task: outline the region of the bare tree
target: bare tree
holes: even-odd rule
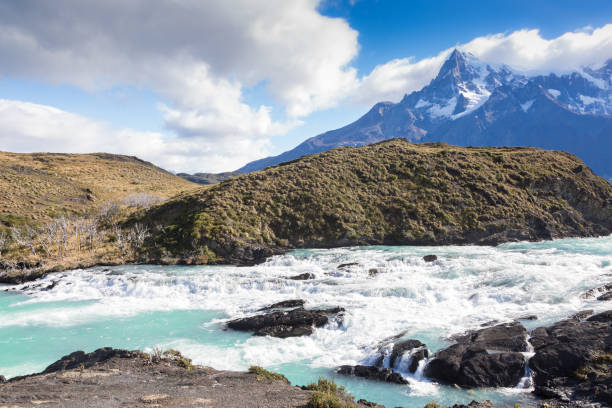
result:
[[[124,232],[119,228],[117,224],[113,224],[113,234],[115,235],[115,239],[114,243],[117,248],[123,253],[125,252],[128,242],[128,238]]]
[[[106,201],[101,207],[99,211],[98,215],[100,222],[107,225],[111,225],[115,223],[121,212],[121,208],[119,204],[115,201]]]
[[[164,200],[162,198],[151,194],[145,193],[136,193],[126,197],[123,201],[123,204],[129,207],[148,207],[159,202]]]
[[[16,227],[11,227],[11,237],[18,245],[22,247],[26,247],[30,249],[33,255],[36,255],[36,242],[37,232],[30,226],[26,225],[23,230]]]
[[[70,223],[63,214],[57,221],[58,229],[57,240],[58,246],[63,254],[66,251],[71,229]]]
[[[45,224],[40,235],[40,239],[39,240],[42,247],[45,253],[50,254],[52,250],[53,245],[57,242],[58,229],[59,229],[57,221],[55,220]]]
[[[0,233],[0,257],[2,256],[2,252],[6,249],[8,248],[10,236],[3,231],[1,232]]]
[[[84,235],[85,240],[88,245],[90,250],[93,250],[96,242],[98,238],[98,230],[97,221],[94,219],[84,219],[81,223],[83,227]]]
[[[147,226],[143,224],[137,223],[132,227],[129,235],[130,239],[129,239],[134,249],[140,248],[144,245],[144,241],[151,235]]]

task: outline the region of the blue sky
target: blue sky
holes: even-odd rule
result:
[[[612,56],[612,2],[595,0],[581,2],[556,0],[458,1],[327,0],[321,3],[311,0],[252,2],[245,0],[218,2],[115,0],[105,2],[62,0],[53,3],[34,0],[12,0],[0,5],[0,100],[0,149],[14,151],[106,151],[137,155],[175,171],[229,171],[251,160],[290,149],[310,136],[344,125],[360,116],[377,100],[399,100],[404,93],[418,89],[432,78],[449,49],[460,46],[486,61],[506,63],[527,72],[566,71],[587,64],[596,64]]]

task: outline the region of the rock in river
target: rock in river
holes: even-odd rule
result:
[[[287,277],[287,279],[294,280],[311,280],[316,278],[316,276],[312,273],[302,273],[304,274],[294,275],[296,276]]]
[[[337,371],[339,374],[360,377],[372,380],[382,381],[391,383],[402,384],[408,384],[408,381],[399,374],[387,368],[380,368],[372,366],[358,365],[354,366],[346,365],[342,365]]]
[[[529,365],[534,375],[535,387],[535,393],[540,396],[562,400],[566,400],[612,404],[612,309],[592,316],[585,320],[572,318],[561,321],[550,326],[537,328],[531,334],[531,343],[535,350],[535,356],[531,358]]]
[[[278,302],[260,309],[257,311],[263,311],[275,309],[294,308],[303,306],[305,304],[305,300],[301,299],[293,299],[289,300]]]
[[[475,387],[511,387],[516,385],[524,374],[525,364],[525,359],[522,353],[527,350],[526,331],[522,324],[514,322],[495,326],[471,332],[465,335],[455,337],[457,343],[436,353],[425,369],[425,375],[434,379],[444,382],[470,388]]]
[[[255,335],[262,336],[270,335],[268,336],[283,338],[309,335],[313,333],[315,327],[320,327],[326,324],[329,320],[329,315],[338,314],[345,310],[338,307],[329,309],[309,310],[300,307],[289,311],[278,311],[232,320],[226,324],[231,329],[243,331],[253,331]]]
[[[418,366],[418,363],[429,355],[426,345],[418,340],[413,340],[411,339],[398,342],[399,343],[394,344],[391,354],[389,362],[390,367],[395,367],[396,365],[405,353],[410,352],[410,357],[411,359],[409,369],[411,373],[415,372]]]
[[[425,255],[423,258],[424,261],[427,262],[433,262],[437,260],[439,258],[435,255]]]

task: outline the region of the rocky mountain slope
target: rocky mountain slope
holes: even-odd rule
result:
[[[471,55],[455,50],[449,57],[431,83],[422,89],[407,95],[398,103],[385,102],[379,103],[357,121],[339,129],[330,131],[309,139],[293,149],[280,155],[251,162],[239,170],[245,172],[257,171],[269,166],[295,159],[304,155],[322,152],[339,146],[359,146],[393,138],[404,138],[413,142],[444,142],[464,146],[530,146],[568,151],[580,157],[600,175],[612,178],[612,164],[607,160],[612,147],[612,60],[598,69],[586,68],[581,71],[559,76],[552,74],[545,76],[527,77],[514,72],[507,66],[493,66],[483,63]]]
[[[248,263],[261,261],[267,256],[293,248],[383,244],[399,245],[490,244],[518,240],[536,240],[575,236],[606,235],[612,233],[612,185],[596,175],[577,158],[567,153],[528,148],[463,148],[440,144],[412,144],[400,138],[358,148],[341,148],[228,180],[212,187],[173,199],[140,214],[135,221],[163,225],[150,240],[147,258],[163,262],[212,263]]]
[[[42,153],[24,154],[0,152],[0,229],[24,223],[41,223],[63,214],[70,216],[84,213],[109,200],[119,201],[136,194],[145,194],[160,198],[167,198],[182,192],[198,188],[197,184],[191,183],[147,162],[134,157],[101,153],[91,154],[60,154]]]

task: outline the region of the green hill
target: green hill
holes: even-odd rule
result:
[[[182,195],[141,213],[138,220],[163,226],[149,242],[148,260],[206,263],[219,262],[248,263],[261,261],[267,256],[293,248],[383,244],[394,245],[495,244],[508,241],[549,239],[562,237],[606,235],[612,233],[612,186],[571,154],[532,148],[463,148],[440,144],[411,144],[399,138],[366,147],[336,149],[228,180],[209,188]]]
[[[71,216],[84,214],[96,208],[107,201],[121,201],[138,194],[163,199],[168,198],[182,192],[200,187],[149,163],[134,157],[101,153],[91,154],[71,154],[41,153],[25,154],[0,152],[0,229],[25,223],[40,224],[62,215]]]

